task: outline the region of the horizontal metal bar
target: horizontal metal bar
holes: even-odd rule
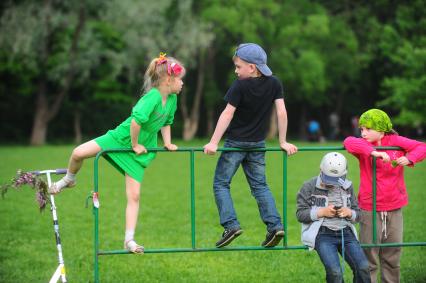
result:
[[[53,169],[43,170],[39,170],[29,171],[29,173],[31,173],[35,175],[40,175],[49,173],[53,173],[58,175],[61,174],[65,174],[67,173],[67,169],[66,168],[62,168],[60,169]]]
[[[309,248],[306,246],[278,246],[271,248],[267,248],[255,246],[247,246],[245,247],[238,247],[216,248],[185,248],[153,249],[149,249],[144,251],[144,253],[167,253],[190,252],[215,252],[238,251],[264,251],[277,250],[275,251],[284,250],[306,250]],[[426,242],[408,242],[406,243],[395,243],[373,244],[364,244],[360,245],[364,248],[379,247],[405,247],[422,246],[426,246]],[[104,251],[99,251],[97,255],[129,254],[133,254],[126,250],[106,250]]]
[[[405,243],[391,243],[373,244],[362,244],[360,245],[364,248],[379,247],[405,247],[422,246],[426,246],[426,242],[407,242]]]
[[[238,247],[216,248],[185,248],[153,249],[149,249],[144,251],[144,253],[167,253],[190,252],[217,252],[236,251],[240,251],[261,250],[265,251],[276,250],[288,250],[305,249],[308,247],[304,246],[287,246],[289,247],[278,246],[271,248],[267,248],[255,246],[249,246],[245,247]],[[109,251],[98,251],[98,255],[127,254],[133,254],[126,250],[111,250]]]
[[[310,147],[298,147],[298,152],[305,151],[320,151],[341,150],[345,150],[344,146],[314,146]],[[256,152],[277,151],[284,151],[279,147],[268,147],[264,148],[252,149],[230,148],[218,148],[217,150],[218,152],[225,151],[252,151]],[[201,147],[183,147],[177,149],[176,152],[202,152],[205,150]],[[113,148],[111,149],[106,149],[100,152],[100,154],[111,152],[123,152],[134,151],[130,148]],[[167,149],[163,148],[155,147],[157,148],[147,148],[147,152],[167,152]],[[398,147],[375,147],[376,149],[387,150],[402,150]]]

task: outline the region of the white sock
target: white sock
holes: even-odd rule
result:
[[[76,174],[74,174],[67,172],[67,173],[62,179],[57,182],[56,183],[56,187],[57,189],[61,189],[68,186],[67,185],[71,182],[75,182],[76,178]]]
[[[134,239],[134,235],[135,231],[133,230],[126,230],[125,233],[125,242],[127,243],[129,241]]]
[[[76,174],[75,174],[68,172],[67,173],[64,177],[65,180],[68,181],[75,181],[76,179]]]

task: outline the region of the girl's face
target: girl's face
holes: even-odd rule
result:
[[[175,93],[177,94],[181,92],[183,85],[183,81],[181,77],[177,76],[178,77],[171,77],[170,84],[170,91],[171,93]]]
[[[256,66],[254,64],[248,63],[242,60],[238,57],[235,57],[234,60],[235,69],[235,73],[238,77],[240,79],[244,79],[252,77],[257,77],[258,75]]]
[[[368,128],[365,127],[361,127],[360,129],[361,133],[361,137],[371,143],[377,142],[381,140],[383,138],[384,134],[384,132],[379,132],[375,130]]]

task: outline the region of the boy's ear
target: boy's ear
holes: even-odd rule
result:
[[[257,75],[259,71],[258,70],[255,64],[250,64],[250,68],[251,72],[252,73]]]

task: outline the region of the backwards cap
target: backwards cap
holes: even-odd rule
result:
[[[391,132],[392,128],[392,124],[390,119],[388,115],[383,111],[379,109],[370,109],[362,114],[359,119],[359,126],[369,128],[379,132]]]
[[[320,168],[321,172],[320,177],[323,183],[328,185],[332,185],[343,186],[345,183],[347,171],[347,161],[344,155],[340,153],[336,152],[330,152],[325,155],[322,160],[320,164]]]
[[[257,44],[253,43],[244,43],[239,45],[235,52],[235,56],[236,56],[245,61],[249,63],[255,64],[258,70],[265,76],[270,76],[272,75],[272,71],[270,69],[267,65],[267,55],[263,48],[261,47]]]

